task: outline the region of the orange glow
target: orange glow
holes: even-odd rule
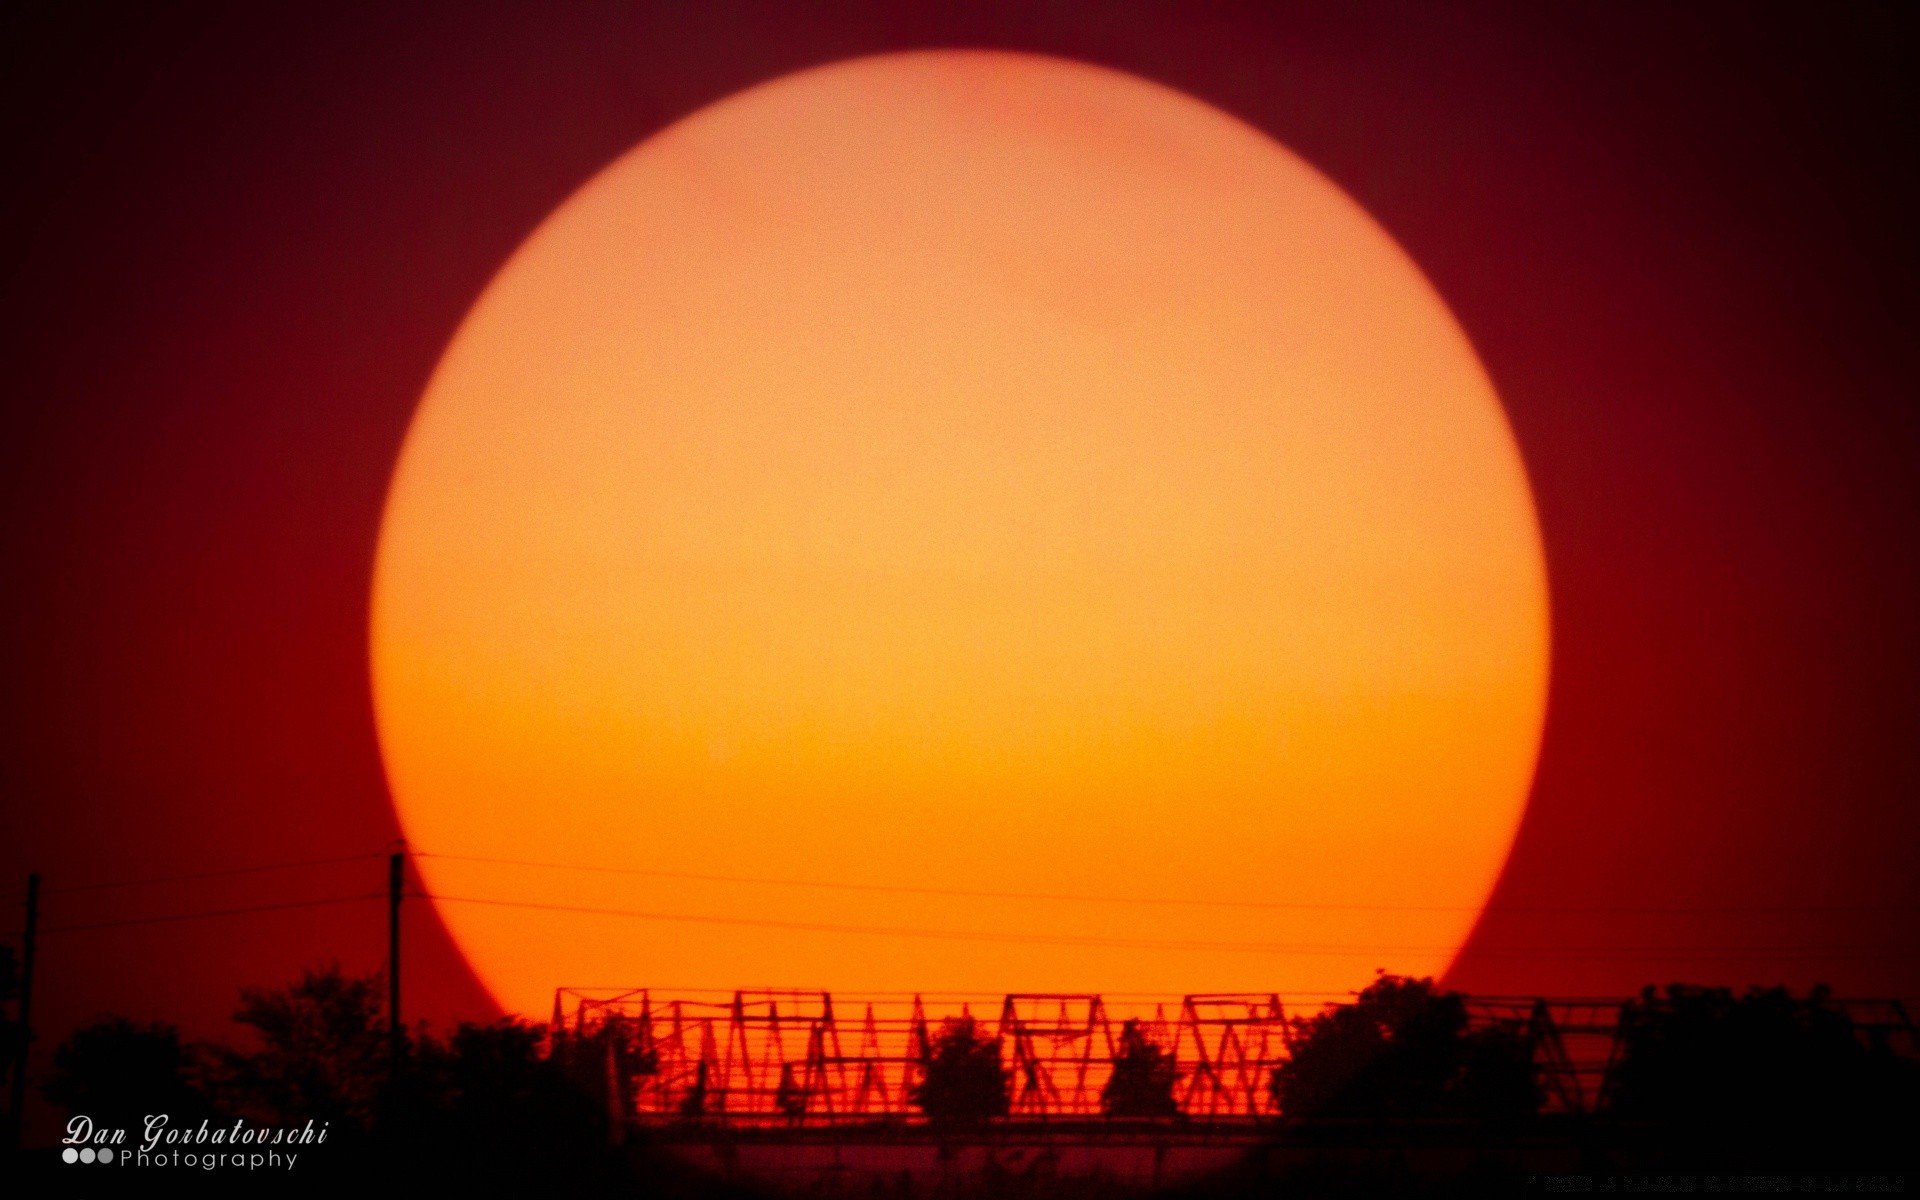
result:
[[[417,851],[730,877],[623,876],[422,858],[432,892],[740,920],[977,932],[1075,942],[956,940],[442,904],[450,930],[503,1006],[542,1013],[556,985],[820,986],[851,990],[1343,990],[1387,970],[1444,971],[1502,867],[1532,780],[1548,674],[1547,587],[1530,493],[1498,400],[1466,337],[1414,264],[1346,194],[1277,143],[1192,98],[1107,70],[1031,56],[943,51],[844,62],[759,86],[686,118],[612,164],[550,217],[502,270],[466,319],[427,389],[396,473],[382,531],[373,597],[372,663],[380,737],[404,831]],[[1308,905],[1270,908],[850,891],[734,881],[741,876],[914,888]]]

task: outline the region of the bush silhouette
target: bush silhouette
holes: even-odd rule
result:
[[[1457,993],[1435,991],[1433,982],[1382,975],[1352,1003],[1295,1023],[1291,1057],[1275,1072],[1270,1085],[1276,1103],[1287,1118],[1428,1118],[1432,1117],[1521,1118],[1537,1110],[1541,1097],[1525,1040],[1502,1030],[1470,1032],[1464,999]]]
[[[1771,1157],[1842,1142],[1873,1144],[1896,1128],[1911,1130],[1920,1118],[1920,1065],[1896,1055],[1888,1045],[1862,1040],[1846,1013],[1832,1005],[1823,987],[1798,1000],[1783,988],[1753,989],[1737,997],[1730,989],[1671,985],[1661,993],[1650,987],[1621,1011],[1621,1059],[1609,1078],[1607,1111],[1618,1119],[1653,1124],[1710,1144],[1724,1144],[1730,1139]]]
[[[695,1079],[678,1106],[678,1115],[687,1119],[696,1119],[705,1116],[709,1098],[708,1064],[703,1060],[697,1064]]]
[[[74,1032],[54,1053],[54,1073],[41,1088],[45,1097],[71,1115],[85,1115],[99,1128],[124,1130],[135,1137],[149,1114],[166,1114],[175,1127],[196,1123],[213,1112],[202,1083],[202,1065],[193,1048],[182,1042],[176,1027],[161,1023],[138,1025],[121,1017],[109,1017]]]
[[[983,1033],[972,1015],[945,1019],[925,1061],[923,1078],[913,1088],[910,1099],[936,1124],[971,1124],[1007,1114],[1011,1105],[999,1040]]]
[[[1103,1112],[1115,1117],[1163,1117],[1177,1115],[1180,1111],[1173,1095],[1178,1073],[1173,1054],[1149,1038],[1138,1020],[1130,1019],[1124,1023],[1111,1074],[1102,1091],[1101,1101]]]
[[[372,1127],[391,1062],[379,977],[346,977],[336,964],[305,972],[298,983],[279,989],[245,989],[233,1020],[257,1033],[260,1048],[249,1051],[226,1049],[220,1052],[218,1088],[235,1113],[268,1123],[326,1122],[339,1132]]]
[[[564,1062],[545,1054],[546,1029],[514,1018],[487,1024],[462,1024],[443,1038],[425,1034],[414,1036],[405,1069],[384,1094],[375,1134],[402,1155],[418,1147],[429,1147],[444,1160],[485,1165],[482,1173],[490,1187],[504,1187],[508,1182],[531,1185],[536,1193],[563,1180],[584,1184],[597,1175],[608,1140],[605,1107],[571,1080]]]

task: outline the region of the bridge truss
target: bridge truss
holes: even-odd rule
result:
[[[881,1123],[912,1124],[923,1119],[912,1098],[945,1019],[968,1016],[999,1045],[1009,1083],[1010,1119],[1023,1122],[1083,1122],[1103,1117],[1102,1096],[1128,1022],[1174,1058],[1177,1122],[1215,1128],[1248,1127],[1278,1116],[1269,1084],[1291,1049],[1296,1020],[1324,1006],[1318,999],[1288,1007],[1279,993],[1110,998],[1094,994],[1010,994],[999,997],[883,994],[839,996],[819,990],[739,990],[729,994],[562,988],[556,995],[552,1021],[553,1045],[605,1072],[606,1095],[619,1121],[638,1124],[789,1128]],[[1529,1047],[1548,1111],[1587,1112],[1604,1105],[1608,1077],[1620,1054],[1620,1000],[1467,997],[1470,1029],[1502,1028]],[[1892,1001],[1841,1001],[1862,1037],[1898,1039],[1907,1055],[1920,1050],[1907,1009]]]

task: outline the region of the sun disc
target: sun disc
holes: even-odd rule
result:
[[[1341,991],[1384,969],[1430,975],[1451,962],[1502,866],[1532,783],[1548,673],[1547,582],[1531,494],[1496,392],[1448,307],[1395,241],[1337,186],[1275,141],[1195,99],[1121,73],[1039,56],[943,51],[854,60],[771,81],[691,115],[619,158],[551,215],[501,270],[461,326],[426,389],[394,476],[374,572],[371,654],[379,737],[402,826],[454,938],[504,1007],[541,1013],[558,985],[809,985],[851,990]]]

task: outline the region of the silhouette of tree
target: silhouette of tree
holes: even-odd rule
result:
[[[417,1072],[429,1085],[437,1100],[463,1125],[467,1127],[517,1129],[523,1136],[528,1115],[565,1111],[578,1118],[581,1108],[569,1098],[579,1095],[554,1062],[542,1054],[547,1032],[540,1027],[511,1017],[488,1025],[463,1023],[444,1041],[426,1035],[418,1039]]]
[[[290,988],[245,990],[235,1021],[258,1034],[258,1048],[220,1052],[220,1091],[236,1112],[273,1125],[328,1121],[334,1133],[324,1157],[327,1177],[344,1182],[376,1168],[389,1178],[414,1177],[440,1185],[471,1184],[493,1192],[579,1186],[598,1189],[617,1179],[621,1166],[609,1153],[605,1105],[571,1079],[566,1060],[546,1055],[546,1029],[517,1019],[458,1026],[443,1038],[418,1030],[406,1040],[403,1070],[393,1072],[380,976],[352,977],[331,966],[308,972]]]
[[[140,1026],[122,1017],[109,1017],[76,1031],[55,1051],[52,1077],[41,1087],[44,1096],[69,1114],[89,1117],[97,1128],[121,1129],[136,1137],[147,1114],[167,1114],[175,1126],[196,1123],[213,1112],[201,1083],[202,1065],[193,1048],[182,1042],[177,1028],[161,1023]]]
[[[1448,1116],[1515,1118],[1536,1112],[1541,1098],[1525,1040],[1501,1029],[1470,1033],[1464,999],[1457,993],[1437,992],[1431,979],[1407,979],[1383,974],[1352,1003],[1295,1023],[1293,1052],[1271,1078],[1272,1094],[1286,1117],[1402,1118]]]
[[[678,1116],[690,1119],[699,1118],[705,1114],[709,1092],[708,1071],[707,1063],[703,1060],[697,1064],[695,1080],[678,1106]]]
[[[324,1146],[305,1147],[299,1173],[276,1187],[276,1194],[331,1196],[375,1176],[385,1185],[482,1194],[629,1194],[640,1177],[655,1196],[736,1195],[642,1145],[616,1146],[610,1137],[606,1098],[578,1085],[568,1056],[548,1053],[545,1027],[516,1020],[459,1026],[442,1037],[420,1029],[407,1040],[404,1070],[391,1073],[380,977],[354,978],[329,965],[284,988],[246,989],[234,1020],[254,1035],[246,1048],[186,1045],[172,1027],[107,1019],[72,1036],[58,1053],[48,1098],[103,1125],[137,1130],[148,1112],[168,1112],[175,1127],[240,1117],[262,1125],[298,1127],[310,1120],[331,1126]],[[247,1180],[223,1177],[195,1183],[210,1194],[252,1194]]]
[[[1130,1019],[1123,1024],[1118,1051],[1113,1061],[1111,1075],[1102,1090],[1102,1110],[1111,1117],[1161,1117],[1178,1115],[1179,1110],[1173,1094],[1178,1072],[1173,1054],[1153,1041],[1146,1033],[1138,1020]]]
[[[412,1040],[409,1066],[383,1095],[375,1132],[400,1155],[427,1146],[443,1159],[483,1165],[488,1187],[546,1185],[592,1174],[608,1142],[604,1107],[570,1080],[564,1063],[545,1054],[546,1029],[514,1018],[487,1024],[462,1024],[444,1039],[423,1033]]]
[[[245,989],[233,1020],[257,1033],[260,1046],[252,1051],[226,1049],[220,1053],[219,1085],[233,1111],[268,1123],[293,1123],[310,1119],[342,1128],[369,1129],[373,1124],[390,1063],[379,976],[347,977],[336,964],[305,972],[300,982],[280,989]]]
[[[800,1086],[792,1063],[786,1063],[782,1065],[780,1078],[775,1095],[775,1105],[789,1118],[797,1119],[805,1115],[808,1099],[806,1090]]]
[[[1448,1108],[1452,1114],[1496,1122],[1519,1121],[1537,1114],[1545,1097],[1534,1062],[1532,1048],[1523,1033],[1513,1030],[1492,1028],[1466,1034],[1461,1049],[1461,1068],[1450,1089]]]
[[[963,1124],[978,1123],[1008,1113],[1010,1106],[1007,1075],[1003,1068],[1000,1041],[983,1033],[971,1015],[945,1019],[926,1060],[924,1078],[914,1087],[910,1098],[935,1124]]]
[[[1844,1142],[1880,1144],[1884,1133],[1920,1123],[1920,1065],[1860,1036],[1845,1012],[1833,1006],[1824,986],[1797,1000],[1785,988],[1753,989],[1738,997],[1728,988],[1669,985],[1663,994],[1650,987],[1622,1009],[1621,1058],[1608,1081],[1607,1109],[1614,1117],[1657,1125],[1697,1143],[1741,1142],[1745,1154],[1789,1155]]]

